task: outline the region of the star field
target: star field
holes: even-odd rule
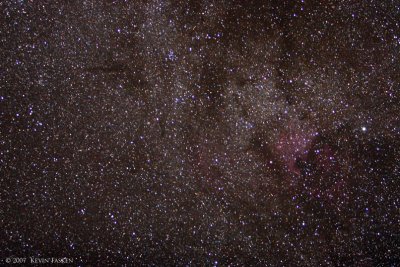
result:
[[[0,263],[8,257],[73,258],[74,265],[179,266],[397,266],[400,257],[400,2],[393,1],[259,1],[255,0],[209,1],[146,0],[142,1],[41,1],[8,0],[0,2],[0,227]]]

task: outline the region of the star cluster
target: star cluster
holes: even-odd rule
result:
[[[0,257],[71,257],[75,264],[170,266],[394,266],[400,259],[400,3],[396,1],[259,1],[255,0],[211,1],[143,0],[137,1],[41,1],[8,0],[0,2],[0,182]]]

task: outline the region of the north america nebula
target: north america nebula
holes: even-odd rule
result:
[[[41,1],[8,0],[0,2],[0,180],[0,264],[14,258],[67,258],[81,266],[397,266],[400,255],[400,3],[396,1],[330,1],[193,0],[81,1]]]

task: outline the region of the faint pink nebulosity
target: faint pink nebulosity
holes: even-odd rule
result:
[[[318,134],[317,132],[310,129],[303,129],[301,128],[293,122],[290,122],[289,125],[288,130],[280,133],[278,141],[276,145],[277,152],[286,166],[289,171],[290,172],[300,176],[300,170],[296,163],[298,159],[305,159],[307,155],[313,141]]]

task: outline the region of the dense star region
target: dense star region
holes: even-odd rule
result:
[[[5,0],[0,3],[0,229],[0,266],[8,257],[71,258],[74,265],[183,266],[395,266],[400,262],[400,4],[397,0],[320,1],[192,0],[94,1],[57,0],[51,1]]]

